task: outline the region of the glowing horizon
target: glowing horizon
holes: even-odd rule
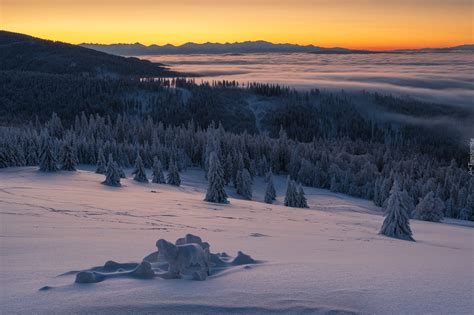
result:
[[[69,0],[3,0],[0,13],[1,29],[22,33],[42,38],[77,44],[85,42],[107,44],[117,43],[168,44],[179,45],[189,42],[201,43],[208,42],[237,42],[263,40],[275,43],[286,43],[327,47],[342,47],[356,49],[372,49],[376,50],[435,47],[446,47],[473,43],[473,3],[469,0],[454,0],[449,2],[440,0],[362,0],[356,1],[342,0],[338,1],[322,0],[253,0],[229,1],[205,0],[201,1],[185,0],[166,2],[158,0],[104,0],[99,2],[90,0],[77,1]]]

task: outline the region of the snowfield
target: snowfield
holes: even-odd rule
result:
[[[383,219],[380,209],[370,201],[353,198],[323,190],[304,187],[310,209],[289,208],[282,206],[287,178],[275,175],[277,202],[274,206],[263,203],[264,182],[260,177],[255,180],[253,201],[239,200],[232,188],[228,189],[230,205],[213,204],[203,201],[207,184],[201,170],[190,169],[182,174],[182,186],[178,188],[169,185],[141,184],[130,179],[122,180],[123,188],[114,188],[101,185],[104,176],[93,173],[92,168],[83,166],[79,172],[39,173],[34,167],[0,169],[1,252],[0,281],[0,313],[4,314],[179,313],[232,313],[413,314],[474,314],[474,231],[473,224],[452,220],[447,223],[433,223],[411,220],[414,242],[392,239],[377,234]],[[264,264],[235,267],[210,277],[208,281],[116,278],[93,284],[74,284],[74,274],[61,275],[70,271],[88,269],[111,260],[119,262],[140,262],[143,257],[156,250],[155,243],[161,237],[173,242],[187,233],[198,235],[210,243],[212,252],[225,252],[234,257],[240,249]],[[49,290],[38,290],[49,285]]]

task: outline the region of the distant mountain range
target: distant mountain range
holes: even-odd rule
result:
[[[394,52],[396,52],[400,51],[401,52],[409,52],[430,53],[439,53],[460,52],[474,52],[474,44],[464,44],[466,45],[452,46],[454,47],[436,48],[426,48],[420,49],[404,50],[400,50]]]
[[[0,31],[0,71],[10,70],[21,71],[30,71],[54,74],[76,74],[94,76],[174,76],[178,74],[169,70],[161,64],[155,63],[146,60],[142,60],[133,57],[127,58],[75,45],[36,38],[31,36],[22,34],[5,31]]]
[[[413,53],[417,52],[424,53],[441,53],[457,51],[474,51],[474,45],[467,45],[445,48],[430,48],[414,50],[400,50],[384,51],[356,50],[336,47],[334,48],[324,48],[312,45],[282,44],[276,44],[265,41],[245,41],[247,42],[225,43],[205,43],[201,44],[193,43],[187,43],[182,45],[176,46],[170,44],[162,45],[153,45],[147,46],[139,43],[131,44],[107,44],[109,45],[87,43],[81,44],[81,46],[112,54],[124,56],[156,55],[175,54],[233,54],[256,53],[304,53],[327,54],[364,54],[387,53]]]

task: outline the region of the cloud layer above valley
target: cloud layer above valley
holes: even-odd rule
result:
[[[147,59],[168,64],[173,70],[204,75],[197,81],[228,80],[234,80],[244,83],[254,81],[284,84],[300,89],[316,88],[335,91],[341,90],[352,91],[366,90],[402,96],[409,96],[428,101],[457,105],[472,106],[474,98],[474,55],[467,53],[445,53],[443,54],[387,54],[341,55],[293,54],[199,55],[174,55],[148,56]]]

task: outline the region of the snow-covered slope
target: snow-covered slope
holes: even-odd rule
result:
[[[1,252],[0,281],[0,310],[2,314],[131,313],[278,313],[442,314],[470,314],[474,312],[473,227],[412,221],[415,242],[395,240],[377,234],[382,222],[381,211],[369,201],[352,198],[317,189],[305,188],[310,209],[293,209],[282,206],[286,178],[275,176],[275,182],[278,195],[276,206],[262,203],[264,187],[262,179],[255,180],[254,201],[239,200],[229,189],[231,197],[228,206],[202,202],[206,186],[202,171],[192,169],[182,174],[183,186],[179,188],[166,185],[140,184],[130,180],[123,180],[124,187],[113,188],[100,185],[103,177],[84,168],[76,173],[42,174],[31,168],[0,169]],[[210,243],[212,252],[226,252],[233,255],[240,249],[265,263],[246,268],[241,266],[210,277],[207,281],[114,279],[94,284],[74,284],[74,275],[58,276],[72,270],[80,270],[101,265],[110,260],[122,262],[139,261],[155,249],[155,241],[161,237],[173,241],[187,233],[194,233]],[[50,290],[38,291],[45,286],[51,286]]]

